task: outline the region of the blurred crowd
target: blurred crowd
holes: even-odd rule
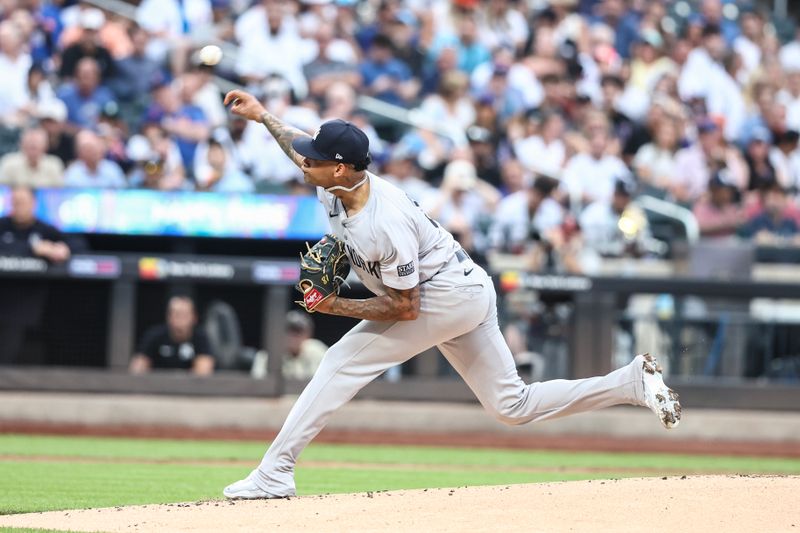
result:
[[[479,259],[497,252],[523,254],[531,268],[587,273],[599,256],[663,256],[670,248],[650,232],[648,215],[635,202],[642,194],[681,206],[696,217],[702,237],[718,239],[751,238],[768,245],[795,245],[800,215],[796,200],[800,174],[800,33],[786,17],[778,20],[754,1],[664,0],[142,0],[133,21],[89,3],[64,0],[0,0],[0,183],[36,187],[96,187],[292,194],[310,194],[299,173],[264,127],[229,115],[222,104],[223,85],[233,81],[258,95],[272,114],[310,133],[324,120],[340,117],[355,123],[370,136],[374,172],[398,184]],[[210,42],[225,46],[226,60],[216,66],[203,65],[196,51]],[[392,112],[377,113],[378,107],[361,105],[359,97],[370,97]],[[388,118],[400,110],[408,123]]]

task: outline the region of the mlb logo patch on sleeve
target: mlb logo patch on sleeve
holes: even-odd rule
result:
[[[399,265],[397,268],[398,276],[402,277],[410,275],[415,272],[415,266],[413,260],[408,263],[403,265]]]

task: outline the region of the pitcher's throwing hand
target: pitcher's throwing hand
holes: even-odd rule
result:
[[[230,109],[233,114],[241,116],[249,120],[260,122],[263,114],[266,110],[256,97],[250,94],[240,90],[232,90],[226,94],[224,101],[225,106],[230,105]]]

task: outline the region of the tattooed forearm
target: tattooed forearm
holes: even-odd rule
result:
[[[388,294],[382,296],[361,300],[341,298],[335,298],[330,307],[322,311],[331,314],[361,319],[378,321],[401,320],[415,320],[419,314],[420,302],[419,287],[403,291],[387,288]]]
[[[306,133],[285,123],[270,113],[265,111],[261,116],[261,121],[277,141],[280,147],[293,162],[298,166],[302,166],[303,162],[303,157],[296,152],[292,147],[292,140],[299,136],[307,136]]]

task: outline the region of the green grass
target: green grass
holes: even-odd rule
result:
[[[45,529],[31,528],[18,528],[4,527],[0,527],[0,533],[71,533],[71,532],[64,530]]]
[[[640,469],[685,469],[689,471],[771,473],[800,474],[800,459],[663,454],[570,452],[427,447],[423,446],[335,445],[313,444],[303,454],[300,461],[315,461],[361,463],[406,464],[449,466],[461,466],[567,468]],[[106,438],[10,435],[0,435],[0,455],[96,458],[102,459],[173,460],[252,460],[254,466],[266,450],[266,444],[249,442]]]
[[[259,461],[266,448],[265,444],[242,442],[0,435],[0,472],[0,514],[77,508],[219,499],[224,486],[246,475]],[[683,455],[600,453],[419,447],[336,445],[313,444],[303,453],[295,475],[300,495],[403,489],[522,483],[689,473],[765,473],[800,474],[800,459],[696,456]],[[196,463],[158,463],[172,460]]]

